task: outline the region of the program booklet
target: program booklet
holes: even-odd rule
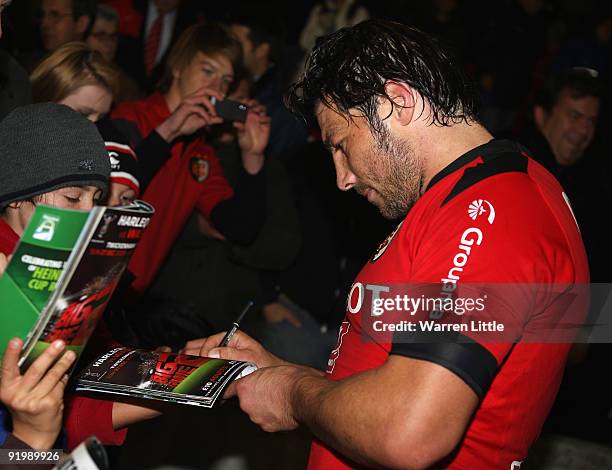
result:
[[[167,352],[161,352],[119,347],[110,350],[98,357],[76,375],[75,388],[77,392],[97,392],[178,403],[211,408],[220,402],[224,391],[232,382],[253,372],[256,368],[255,364],[239,361],[218,359]]]
[[[141,200],[121,207],[98,206],[87,212],[38,205],[0,281],[0,359],[10,338],[18,336],[25,340],[19,364],[24,371],[54,340],[62,339],[79,357],[83,350],[123,273],[135,248],[154,212],[153,207]]]

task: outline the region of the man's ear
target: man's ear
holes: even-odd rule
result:
[[[86,39],[82,37],[88,28],[92,19],[90,16],[86,15],[81,15],[76,21],[75,25],[77,33],[80,35],[82,40]]]
[[[415,104],[416,100],[414,91],[411,87],[404,83],[392,81],[388,81],[385,85],[385,91],[387,95],[391,100],[393,104],[393,113],[401,125],[408,125],[413,120]]]
[[[533,117],[536,124],[539,129],[542,129],[547,119],[547,114],[548,114],[542,106],[536,105],[533,108]]]

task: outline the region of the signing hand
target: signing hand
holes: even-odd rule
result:
[[[269,140],[271,119],[265,112],[265,107],[253,100],[243,101],[249,108],[246,121],[245,123],[235,122],[234,125],[237,129],[238,143],[241,149],[243,166],[248,173],[255,174],[259,172],[263,166],[264,158],[263,154]]]
[[[23,376],[18,368],[18,362],[23,342],[18,338],[14,338],[8,344],[2,363],[2,378],[0,384],[0,398],[11,414],[14,435],[34,449],[41,450],[49,449],[56,440],[61,428],[62,421],[64,389],[68,379],[67,373],[76,358],[75,352],[68,351],[58,360],[65,348],[65,343],[59,340],[52,343],[30,366]]]
[[[312,374],[307,368],[293,365],[285,365],[283,366],[271,367],[260,369],[245,377],[232,383],[224,395],[225,399],[236,395],[240,402],[241,409],[248,414],[250,419],[264,430],[268,432],[289,431],[299,427],[293,408],[294,394],[294,386],[304,374]]]
[[[188,342],[182,352],[187,354],[233,360],[240,360],[254,363],[260,368],[288,364],[264,349],[262,345],[243,332],[238,330],[231,339],[228,347],[217,347],[226,333],[222,332],[206,338],[197,339]]]
[[[167,119],[155,129],[161,137],[169,143],[178,137],[186,135],[190,135],[205,126],[222,123],[223,119],[217,116],[214,106],[209,99],[213,96],[220,100],[224,97],[217,91],[206,87],[202,87],[195,92],[187,96]]]

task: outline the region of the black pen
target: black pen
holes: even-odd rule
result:
[[[228,345],[230,340],[239,328],[240,327],[240,323],[254,302],[251,300],[247,302],[247,303],[243,310],[237,318],[233,323],[231,328],[225,335],[220,343],[218,347],[224,347]]]

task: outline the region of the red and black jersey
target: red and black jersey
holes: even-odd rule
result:
[[[448,369],[462,379],[479,397],[480,403],[456,451],[443,464],[444,468],[463,469],[486,468],[512,469],[524,459],[540,431],[558,390],[570,344],[524,342],[520,335],[534,326],[553,321],[566,306],[564,297],[551,291],[532,293],[528,286],[588,284],[588,266],[580,234],[561,186],[543,167],[529,157],[525,149],[514,142],[494,140],[461,156],[433,178],[427,189],[399,226],[357,276],[347,303],[347,311],[336,348],[330,355],[327,372],[332,380],[339,380],[382,365],[391,354],[431,361]],[[388,285],[408,285],[413,283],[443,284],[497,283],[526,288],[512,299],[501,299],[488,313],[490,319],[504,321],[510,319],[524,328],[513,342],[487,342],[472,333],[456,333],[465,336],[465,341],[432,342],[406,341],[409,332],[388,332],[373,336],[368,331],[372,313],[366,296],[379,295]],[[310,469],[352,468],[351,463],[320,441],[314,441],[308,465]]]
[[[196,138],[188,141],[181,139],[172,144],[170,158],[164,163],[152,180],[141,198],[155,207],[155,215],[139,243],[129,265],[129,271],[136,277],[132,285],[136,291],[142,292],[150,285],[167,254],[191,213],[196,208],[208,218],[213,208],[220,202],[233,197],[233,191],[223,174],[221,166],[212,147],[206,144],[202,138]],[[170,113],[164,96],[158,92],[141,101],[121,104],[114,110],[111,117],[128,138],[132,147],[137,147],[155,128],[169,117]],[[138,156],[143,161],[148,156],[143,154]]]

